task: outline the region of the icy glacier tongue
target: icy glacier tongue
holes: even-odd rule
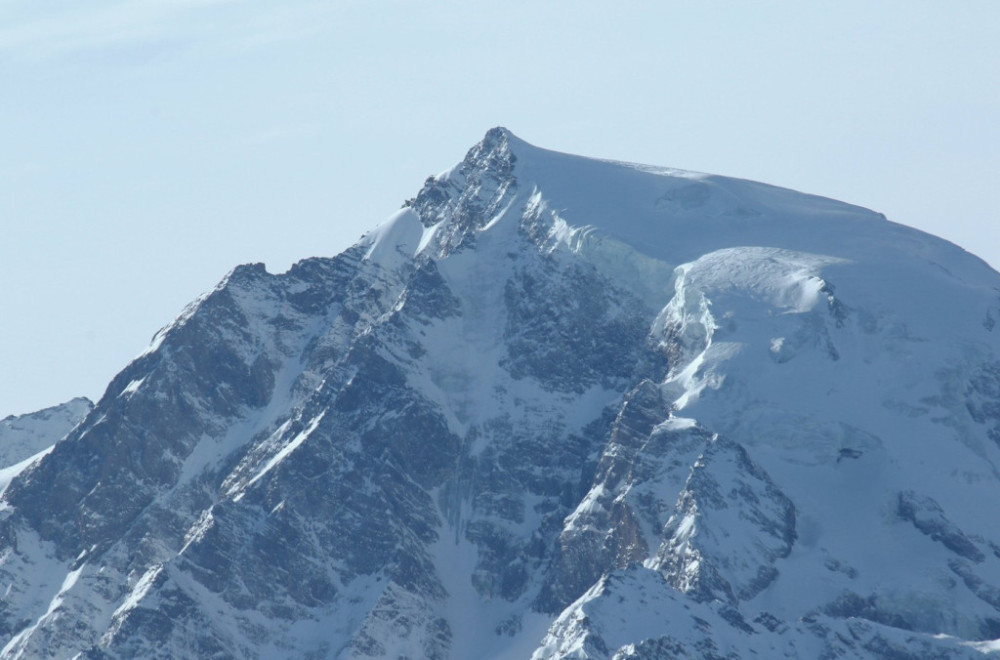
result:
[[[453,169],[431,178],[399,212],[340,256],[304,260],[282,275],[242,265],[155,336],[151,347],[113,379],[100,403],[63,439],[18,458],[0,504],[0,658],[70,657],[117,658],[974,658],[1000,650],[1000,472],[1000,275],[962,249],[854,206],[748,181],[565,155],[534,147],[495,128]]]

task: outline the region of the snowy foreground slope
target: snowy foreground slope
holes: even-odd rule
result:
[[[398,214],[338,257],[309,259],[276,276],[259,266],[241,266],[157,335],[149,349],[121,372],[85,420],[50,450],[12,473],[0,507],[0,658],[858,658],[980,658],[1000,646],[1000,375],[1000,274],[957,247],[854,206],[746,181],[562,155],[529,145],[495,128],[453,169],[429,180]]]

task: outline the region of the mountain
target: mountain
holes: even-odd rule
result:
[[[26,415],[12,415],[0,420],[0,494],[13,477],[46,454],[57,441],[65,437],[93,408],[93,403],[88,399],[80,397],[59,405]]]
[[[242,265],[155,336],[150,348],[122,371],[81,424],[11,479],[0,504],[0,658],[616,658],[978,658],[1000,647],[1000,332],[1000,274],[954,245],[847,204],[743,180],[572,156],[538,149],[500,128],[491,130],[455,168],[432,178],[391,219],[337,257],[305,259],[281,275]]]

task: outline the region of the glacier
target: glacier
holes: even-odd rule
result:
[[[1,421],[0,658],[291,658],[636,659],[787,657],[810,658],[979,658],[1000,648],[1000,390],[1000,274],[957,246],[853,205],[755,182],[547,151],[496,127],[453,168],[432,178],[395,214],[339,256],[309,258],[276,275],[259,264],[239,266],[156,335],[149,348],[114,378],[97,404],[77,402],[60,424],[9,440]]]

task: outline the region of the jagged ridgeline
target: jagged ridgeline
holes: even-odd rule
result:
[[[960,248],[855,206],[748,181],[564,155],[530,146],[503,129],[492,129],[455,168],[433,178],[397,214],[338,257],[305,259],[281,275],[242,265],[156,335],[149,349],[119,373],[95,407],[78,401],[44,427],[10,417],[0,479],[0,658],[435,658],[472,659],[863,658],[979,658],[1000,646],[1000,397],[1000,275]]]

